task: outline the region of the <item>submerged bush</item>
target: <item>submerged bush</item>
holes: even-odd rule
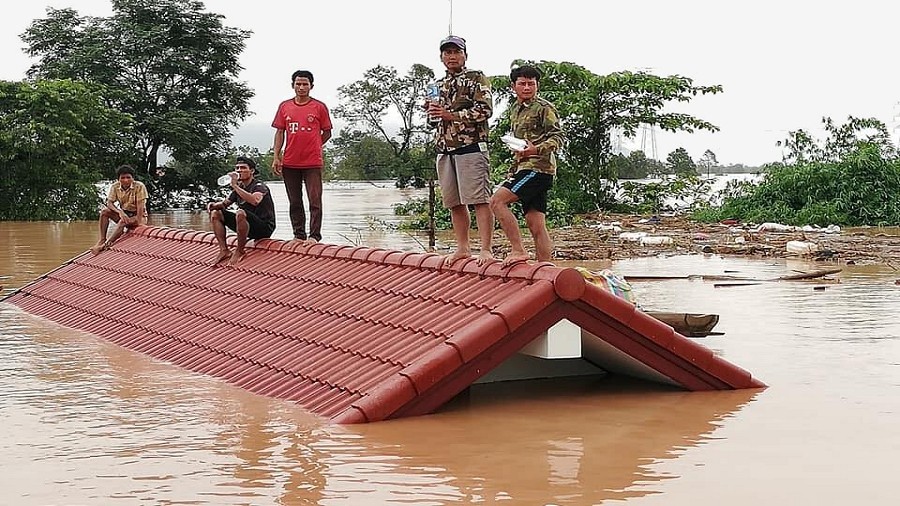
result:
[[[900,223],[900,161],[877,144],[862,142],[856,149],[845,154],[838,161],[818,160],[800,160],[792,164],[772,164],[765,167],[765,177],[760,181],[731,185],[722,192],[722,206],[703,209],[694,213],[694,218],[703,221],[715,221],[732,218],[754,223],[773,222],[795,225],[813,224],[823,226],[833,224],[849,226],[870,225],[887,225]]]

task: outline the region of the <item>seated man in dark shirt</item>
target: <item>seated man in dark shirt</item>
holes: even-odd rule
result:
[[[245,245],[248,239],[270,238],[276,226],[274,203],[269,188],[263,183],[255,179],[256,165],[254,160],[242,156],[237,158],[235,169],[231,174],[231,184],[232,191],[228,198],[218,202],[208,203],[207,208],[219,248],[214,264],[230,259],[228,264],[233,265],[239,262],[245,254]],[[226,227],[237,232],[236,249],[232,252],[228,247],[226,241]],[[233,204],[237,204],[238,208],[235,212],[226,209]]]

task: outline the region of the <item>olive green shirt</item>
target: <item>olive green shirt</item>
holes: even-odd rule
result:
[[[515,102],[510,108],[510,118],[511,132],[515,137],[531,141],[537,149],[538,153],[518,162],[514,167],[517,170],[530,170],[555,175],[557,165],[556,152],[564,145],[564,136],[560,124],[558,114],[553,104],[539,97],[523,103]]]

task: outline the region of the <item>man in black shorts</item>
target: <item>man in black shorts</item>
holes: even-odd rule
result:
[[[256,164],[254,160],[242,156],[237,158],[235,169],[231,174],[231,184],[232,191],[229,197],[219,202],[208,203],[207,208],[219,248],[214,264],[230,259],[229,264],[233,265],[239,262],[245,254],[245,246],[248,239],[270,238],[276,226],[274,203],[268,187],[254,177],[256,173]],[[232,252],[228,247],[226,241],[226,227],[237,232],[236,249]],[[237,212],[226,209],[233,204],[238,204]]]
[[[525,215],[525,221],[534,240],[536,261],[547,262],[551,260],[552,244],[546,225],[545,216],[547,205],[547,193],[551,187],[556,170],[556,153],[563,145],[564,139],[556,109],[551,103],[537,96],[540,73],[535,67],[525,65],[513,69],[510,75],[511,85],[516,95],[516,102],[509,107],[511,135],[526,141],[526,146],[523,150],[515,152],[515,158],[510,177],[496,190],[491,199],[491,209],[501,226],[511,245],[511,251],[503,262],[504,266],[530,259],[529,254],[524,248],[518,222],[508,205],[520,201]]]

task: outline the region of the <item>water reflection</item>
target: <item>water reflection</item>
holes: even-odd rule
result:
[[[458,499],[465,503],[510,499],[522,504],[591,504],[610,499],[619,500],[648,493],[626,490],[636,479],[658,481],[665,477],[645,468],[646,464],[676,457],[684,448],[698,444],[711,437],[720,421],[751,401],[757,391],[711,392],[696,395],[672,391],[661,391],[660,387],[631,381],[582,379],[560,381],[479,385],[438,415],[393,421],[354,428],[372,442],[381,442],[404,458],[403,467],[440,471],[458,491]]]

